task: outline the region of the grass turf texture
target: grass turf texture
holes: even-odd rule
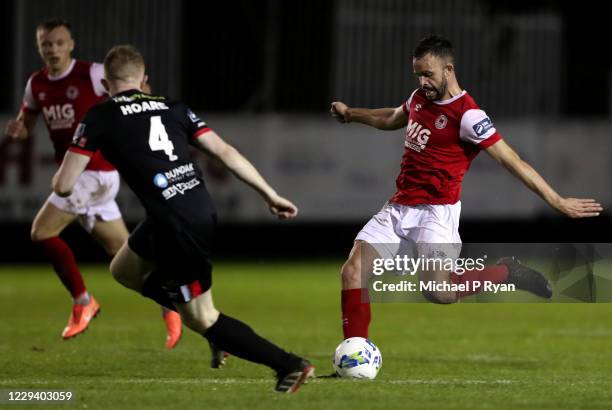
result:
[[[122,408],[295,409],[318,408],[342,409],[443,408],[612,408],[612,306],[608,304],[486,304],[468,303],[445,306],[426,304],[374,304],[371,338],[382,349],[383,367],[376,381],[317,379],[309,382],[295,395],[281,395],[272,393],[274,381],[271,370],[231,357],[224,370],[209,369],[209,351],[204,339],[187,329],[175,351],[165,351],[163,345],[165,333],[159,310],[153,303],[117,285],[102,265],[83,267],[87,286],[103,308],[86,333],[66,342],[59,337],[69,313],[69,298],[49,267],[0,267],[0,389],[74,390],[77,400],[70,408]],[[339,315],[339,267],[340,262],[216,264],[214,279],[214,296],[219,309],[250,324],[256,331],[284,347],[312,359],[319,375],[331,373],[331,353],[342,338]]]

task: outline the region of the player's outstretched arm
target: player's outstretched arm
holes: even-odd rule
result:
[[[85,169],[90,160],[89,156],[69,151],[67,151],[60,167],[52,179],[52,189],[58,196],[65,197],[69,196],[71,193],[75,183],[78,178]]]
[[[252,164],[232,146],[224,141],[214,131],[210,131],[200,136],[196,140],[198,147],[208,154],[220,160],[234,175],[257,191],[264,199],[268,205],[271,213],[281,219],[288,219],[297,216],[298,210],[296,206],[288,200],[278,195],[270,185],[265,180]]]
[[[336,119],[341,123],[358,122],[382,130],[397,130],[407,125],[407,117],[403,110],[402,106],[394,108],[381,108],[377,109],[357,108],[348,107],[345,103],[337,101],[331,103],[330,113],[332,117]]]
[[[31,136],[35,127],[38,116],[36,113],[32,113],[28,112],[20,111],[17,117],[14,119],[9,120],[5,128],[5,134],[10,138],[17,140],[22,140],[27,138]]]
[[[572,218],[594,217],[599,215],[603,208],[595,199],[571,198],[565,198],[560,196],[544,179],[537,171],[526,162],[522,160],[519,156],[504,140],[500,140],[486,149],[487,153],[519,179],[528,187],[542,198],[554,209]]]

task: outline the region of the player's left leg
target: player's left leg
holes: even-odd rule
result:
[[[91,174],[101,188],[102,193],[88,203],[87,214],[79,216],[79,223],[99,242],[110,256],[114,257],[122,246],[127,241],[129,234],[115,200],[119,187],[119,179],[118,172],[100,172]],[[182,326],[180,317],[176,312],[160,305],[162,320],[163,318],[166,330],[165,348],[172,349],[178,344],[182,334]]]
[[[546,297],[551,297],[550,286],[542,274],[527,267],[512,258],[504,258],[496,264],[487,266],[481,269],[465,269],[456,272],[437,269],[423,270],[419,273],[420,280],[440,284],[459,284],[464,285],[462,291],[433,290],[423,292],[424,296],[432,302],[443,304],[453,303],[463,298],[483,291],[485,281],[495,284],[504,283],[517,283],[517,288],[527,290],[539,296]],[[458,231],[461,203],[449,205],[429,205],[415,214],[413,226],[408,234],[418,243],[418,253],[432,259],[441,261],[449,258],[455,260],[459,257],[461,249],[461,240]]]
[[[153,273],[155,266],[150,262],[142,258],[132,250],[130,248],[126,240],[111,262],[110,267],[111,272],[114,278],[122,285],[143,294],[148,291],[143,292],[147,278]],[[164,294],[157,294],[157,296],[145,294],[159,303],[162,310],[162,317],[166,325],[166,338],[165,347],[169,349],[175,347],[182,335],[182,323],[179,314],[166,306],[171,305],[170,301],[166,299]]]
[[[265,365],[276,371],[277,377],[276,391],[290,393],[295,392],[307,378],[314,375],[314,367],[306,360],[284,350],[255,333],[252,328],[240,321],[221,313],[214,307],[211,290],[209,289],[185,302],[175,302],[175,305],[180,313],[186,326],[205,337],[212,344],[236,356],[252,362]]]

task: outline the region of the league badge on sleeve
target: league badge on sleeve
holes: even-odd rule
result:
[[[477,136],[482,136],[492,128],[493,128],[493,124],[489,117],[487,117],[482,120],[473,126],[473,129]]]
[[[83,135],[85,130],[86,124],[82,123],[80,123],[77,127],[73,136],[72,143],[76,145],[78,141],[78,145],[80,146],[84,146],[84,143],[81,145],[81,141],[79,141]]]
[[[187,109],[187,114],[192,123],[196,123],[201,122],[201,121],[198,116],[189,109]]]

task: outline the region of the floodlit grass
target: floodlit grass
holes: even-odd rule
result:
[[[427,304],[374,304],[370,337],[382,350],[384,366],[375,382],[315,378],[294,395],[273,394],[274,377],[271,370],[231,357],[223,370],[210,370],[207,342],[188,329],[176,349],[167,352],[163,347],[165,333],[159,310],[152,302],[117,285],[103,266],[83,267],[87,286],[103,309],[86,333],[66,342],[59,337],[69,314],[70,300],[49,267],[18,267],[0,266],[0,389],[74,390],[77,399],[70,408],[113,408],[299,409],[488,408],[612,408],[612,306],[608,304],[545,303],[541,304],[495,304],[465,303],[447,306]],[[250,324],[256,331],[285,348],[312,359],[319,375],[331,373],[331,355],[343,336],[340,329],[338,261],[305,263],[218,263],[215,268],[213,289],[217,308]]]

